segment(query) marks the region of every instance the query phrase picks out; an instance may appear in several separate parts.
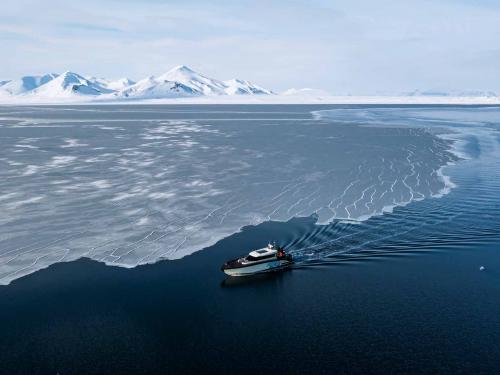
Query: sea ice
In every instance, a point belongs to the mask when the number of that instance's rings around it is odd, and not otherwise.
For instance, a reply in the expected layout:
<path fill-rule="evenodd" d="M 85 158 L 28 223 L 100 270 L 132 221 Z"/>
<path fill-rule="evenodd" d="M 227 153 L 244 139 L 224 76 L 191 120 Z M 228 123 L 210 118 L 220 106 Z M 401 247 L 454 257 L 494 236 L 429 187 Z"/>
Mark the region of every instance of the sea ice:
<path fill-rule="evenodd" d="M 337 220 L 353 223 L 387 212 L 398 206 L 447 192 L 451 184 L 442 168 L 458 158 L 450 152 L 450 141 L 438 137 L 423 126 L 405 126 L 404 115 L 388 117 L 391 112 L 365 109 L 310 113 L 311 109 L 292 106 L 249 107 L 245 106 L 191 107 L 146 106 L 76 107 L 71 108 L 27 107 L 10 116 L 8 107 L 0 107 L 0 191 L 0 284 L 58 262 L 87 257 L 113 265 L 131 267 L 165 258 L 175 259 L 202 249 L 250 224 L 257 224 L 267 220 L 286 221 L 294 217 L 316 215 L 319 224 Z M 14 152 L 29 139 L 32 147 Z"/>

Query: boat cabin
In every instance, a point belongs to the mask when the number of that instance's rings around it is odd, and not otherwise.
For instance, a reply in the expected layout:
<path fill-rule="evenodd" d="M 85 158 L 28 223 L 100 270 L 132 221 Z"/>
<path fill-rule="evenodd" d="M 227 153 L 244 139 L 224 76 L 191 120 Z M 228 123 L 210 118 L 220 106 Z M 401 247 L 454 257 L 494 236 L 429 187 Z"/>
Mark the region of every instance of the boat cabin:
<path fill-rule="evenodd" d="M 268 246 L 267 248 L 259 249 L 260 250 L 255 250 L 249 253 L 249 254 L 246 258 L 246 260 L 251 261 L 261 260 L 271 258 L 276 256 L 276 254 L 277 250 L 273 248 L 275 247 L 270 247 Z"/>

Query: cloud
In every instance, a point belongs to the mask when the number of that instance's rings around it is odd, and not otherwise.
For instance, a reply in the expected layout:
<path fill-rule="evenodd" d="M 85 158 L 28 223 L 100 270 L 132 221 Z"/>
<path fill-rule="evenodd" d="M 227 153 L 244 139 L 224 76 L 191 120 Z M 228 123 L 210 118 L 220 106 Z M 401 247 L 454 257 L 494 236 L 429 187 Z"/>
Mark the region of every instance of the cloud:
<path fill-rule="evenodd" d="M 89 31 L 109 33 L 116 33 L 123 32 L 123 30 L 115 27 L 105 26 L 104 26 L 97 24 L 74 23 L 64 23 L 60 25 L 70 30 L 83 31 Z"/>

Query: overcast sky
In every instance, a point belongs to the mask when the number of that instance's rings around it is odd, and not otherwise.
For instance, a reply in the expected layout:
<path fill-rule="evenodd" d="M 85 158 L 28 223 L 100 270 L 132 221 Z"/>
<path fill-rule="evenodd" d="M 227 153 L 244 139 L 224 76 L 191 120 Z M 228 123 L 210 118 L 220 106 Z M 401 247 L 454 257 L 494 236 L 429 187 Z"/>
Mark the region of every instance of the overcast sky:
<path fill-rule="evenodd" d="M 324 89 L 337 94 L 363 94 L 390 93 L 420 89 L 475 89 L 500 91 L 500 1 L 496 0 L 358 0 L 217 1 L 117 0 L 2 0 L 0 7 L 0 80 L 32 74 L 70 70 L 83 74 L 118 78 L 125 76 L 136 79 L 159 74 L 176 65 L 185 64 L 200 72 L 219 79 L 244 78 L 277 91 L 292 87 L 311 87 Z"/>

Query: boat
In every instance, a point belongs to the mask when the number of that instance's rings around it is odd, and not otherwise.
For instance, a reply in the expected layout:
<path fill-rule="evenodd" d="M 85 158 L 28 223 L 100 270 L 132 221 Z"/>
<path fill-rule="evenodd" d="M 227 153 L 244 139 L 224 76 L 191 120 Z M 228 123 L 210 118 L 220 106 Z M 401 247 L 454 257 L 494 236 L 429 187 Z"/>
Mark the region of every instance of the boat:
<path fill-rule="evenodd" d="M 293 264 L 293 257 L 285 252 L 284 248 L 269 243 L 265 248 L 255 250 L 250 252 L 247 256 L 227 261 L 221 268 L 224 273 L 230 276 L 244 276 L 253 275 L 261 273 L 282 270 Z"/>

